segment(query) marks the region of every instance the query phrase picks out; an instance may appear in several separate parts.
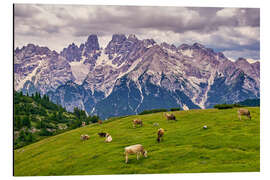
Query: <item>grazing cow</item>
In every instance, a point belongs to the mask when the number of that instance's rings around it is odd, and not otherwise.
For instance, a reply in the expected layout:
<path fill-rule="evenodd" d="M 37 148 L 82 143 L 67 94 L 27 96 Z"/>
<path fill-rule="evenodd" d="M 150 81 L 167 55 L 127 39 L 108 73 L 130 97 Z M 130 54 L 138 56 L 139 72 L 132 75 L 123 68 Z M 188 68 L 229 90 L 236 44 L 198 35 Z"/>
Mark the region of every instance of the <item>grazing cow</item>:
<path fill-rule="evenodd" d="M 159 123 L 154 123 L 153 126 L 159 126 Z"/>
<path fill-rule="evenodd" d="M 103 123 L 102 120 L 98 120 L 98 124 L 102 124 Z"/>
<path fill-rule="evenodd" d="M 176 119 L 174 115 L 175 114 L 171 114 L 165 113 L 165 118 L 166 116 L 167 120 L 175 120 L 176 122 Z"/>
<path fill-rule="evenodd" d="M 85 134 L 86 135 L 81 135 L 81 140 L 84 141 L 89 139 L 89 135 Z"/>
<path fill-rule="evenodd" d="M 97 134 L 101 137 L 106 137 L 107 132 L 106 134 L 105 132 L 101 132 Z"/>
<path fill-rule="evenodd" d="M 137 160 L 138 160 L 140 155 L 142 154 L 145 157 L 147 157 L 147 152 L 141 144 L 137 144 L 135 145 L 130 146 L 126 147 L 125 148 L 125 153 L 124 151 L 125 157 L 125 161 L 127 164 L 128 160 L 128 155 L 131 154 L 136 154 L 137 156 Z"/>
<path fill-rule="evenodd" d="M 158 143 L 161 141 L 161 137 L 163 137 L 164 134 L 164 129 L 161 128 L 158 131 L 157 135 L 159 136 L 157 138 Z M 162 138 L 162 139 L 164 139 Z"/>
<path fill-rule="evenodd" d="M 249 117 L 250 121 L 251 119 L 250 111 L 247 109 L 242 108 L 238 110 L 238 116 L 241 121 L 241 115 L 243 115 Z"/>
<path fill-rule="evenodd" d="M 111 142 L 112 140 L 112 138 L 110 134 L 106 133 L 106 137 L 105 142 Z"/>
<path fill-rule="evenodd" d="M 84 127 L 86 124 L 87 123 L 83 121 L 81 126 Z"/>
<path fill-rule="evenodd" d="M 133 122 L 133 127 L 135 128 L 137 124 L 141 126 L 142 128 L 143 124 L 142 120 L 138 119 L 135 119 L 131 122 Z"/>

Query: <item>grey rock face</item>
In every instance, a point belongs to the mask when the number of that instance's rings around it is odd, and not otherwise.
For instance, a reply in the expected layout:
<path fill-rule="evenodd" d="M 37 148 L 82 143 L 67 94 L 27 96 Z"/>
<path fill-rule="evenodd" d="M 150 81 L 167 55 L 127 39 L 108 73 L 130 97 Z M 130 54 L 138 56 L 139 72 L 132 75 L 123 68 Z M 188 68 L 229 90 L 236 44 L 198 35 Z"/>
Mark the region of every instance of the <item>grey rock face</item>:
<path fill-rule="evenodd" d="M 78 46 L 73 43 L 72 44 L 67 47 L 69 48 L 65 48 L 61 51 L 60 55 L 66 58 L 66 60 L 68 60 L 70 62 L 75 61 L 79 61 L 81 60 L 82 50 L 84 48 L 79 48 Z"/>
<path fill-rule="evenodd" d="M 127 39 L 125 35 L 121 34 L 115 34 L 112 36 L 112 40 L 109 43 L 105 49 L 105 54 L 109 54 L 109 58 L 112 59 L 113 55 L 113 54 L 118 53 L 123 45 L 123 42 L 127 40 L 125 39 Z"/>
<path fill-rule="evenodd" d="M 93 34 L 91 34 L 88 38 L 85 44 L 85 53 L 90 53 L 92 52 L 100 49 L 98 40 L 97 35 Z"/>
<path fill-rule="evenodd" d="M 63 84 L 69 80 L 74 80 L 70 67 L 67 60 L 58 55 L 58 53 L 54 51 L 50 51 L 47 47 L 42 47 L 36 46 L 32 44 L 28 44 L 28 45 L 19 50 L 15 53 L 14 62 L 14 68 L 15 90 L 19 91 L 20 89 L 24 92 L 34 93 L 36 91 L 41 92 L 41 94 L 45 94 L 51 90 L 55 90 L 59 86 Z"/>

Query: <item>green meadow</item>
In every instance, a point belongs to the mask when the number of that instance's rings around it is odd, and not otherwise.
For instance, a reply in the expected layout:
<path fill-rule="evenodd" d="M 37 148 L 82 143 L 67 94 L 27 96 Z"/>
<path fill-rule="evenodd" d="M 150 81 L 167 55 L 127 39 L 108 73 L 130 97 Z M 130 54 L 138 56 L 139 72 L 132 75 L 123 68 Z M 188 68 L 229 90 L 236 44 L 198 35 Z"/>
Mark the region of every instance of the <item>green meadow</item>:
<path fill-rule="evenodd" d="M 175 114 L 177 121 L 170 121 L 166 120 L 162 113 L 158 113 L 143 115 L 137 115 L 105 121 L 103 124 L 93 124 L 50 137 L 19 149 L 14 150 L 14 176 L 38 176 L 61 175 L 86 175 L 109 174 L 144 174 L 167 173 L 188 173 L 211 172 L 256 172 L 260 171 L 260 108 L 256 107 L 249 107 L 252 119 L 245 117 L 240 121 L 237 115 L 237 108 L 222 110 L 214 109 L 200 110 L 178 111 L 172 112 Z M 129 155 L 129 162 L 125 164 L 124 147 L 135 144 L 142 144 L 148 152 L 147 158 L 141 156 L 139 160 L 136 160 L 136 155 Z M 114 140 L 110 143 L 105 143 L 103 138 L 97 135 L 98 132 L 108 132 Z M 158 128 L 165 128 L 165 135 L 160 144 L 156 142 Z M 131 121 L 136 118 L 143 119 L 143 127 L 138 127 L 134 128 Z M 88 134 L 91 138 L 84 142 L 80 140 L 80 134 Z M 208 129 L 203 129 L 203 125 L 207 125 Z M 160 126 L 153 126 L 156 122 Z"/>

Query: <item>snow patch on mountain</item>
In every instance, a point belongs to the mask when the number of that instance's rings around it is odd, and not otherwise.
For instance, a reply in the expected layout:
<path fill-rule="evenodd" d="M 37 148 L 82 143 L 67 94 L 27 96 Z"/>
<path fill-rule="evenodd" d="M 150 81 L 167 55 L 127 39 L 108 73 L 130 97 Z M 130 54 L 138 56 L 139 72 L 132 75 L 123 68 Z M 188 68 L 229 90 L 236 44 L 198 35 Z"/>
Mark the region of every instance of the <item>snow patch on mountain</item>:
<path fill-rule="evenodd" d="M 232 58 L 228 57 L 228 60 L 232 61 L 230 62 L 235 62 L 236 60 Z"/>
<path fill-rule="evenodd" d="M 251 64 L 255 63 L 260 61 L 261 60 L 250 59 L 246 59 L 248 63 L 249 62 Z"/>
<path fill-rule="evenodd" d="M 142 60 L 143 59 L 139 58 L 134 62 L 133 63 L 130 67 L 129 67 L 127 71 L 123 72 L 120 73 L 116 79 L 120 79 L 120 78 L 134 70 L 136 67 Z"/>
<path fill-rule="evenodd" d="M 193 58 L 193 50 L 191 49 L 187 49 L 185 50 L 180 50 L 180 51 L 183 55 L 191 58 L 192 56 Z"/>
<path fill-rule="evenodd" d="M 82 84 L 83 81 L 86 77 L 89 72 L 89 66 L 88 64 L 84 64 L 85 58 L 82 59 L 82 60 L 78 62 L 74 61 L 69 63 L 69 64 L 71 67 L 71 69 L 72 73 L 76 80 L 75 79 L 75 83 L 80 84 L 78 85 Z"/>
<path fill-rule="evenodd" d="M 142 88 L 139 82 L 136 82 L 136 84 L 140 92 L 140 96 L 141 98 L 140 102 L 137 107 L 136 107 L 134 111 L 135 111 L 137 115 L 138 112 L 138 109 L 141 105 L 143 102 L 144 98 L 142 90 Z"/>
<path fill-rule="evenodd" d="M 204 93 L 200 103 L 198 105 L 203 109 L 205 109 L 205 104 L 208 98 L 208 93 L 211 87 L 211 85 L 213 85 L 215 77 L 216 71 L 215 71 L 213 72 L 212 72 L 209 79 L 208 80 L 207 87 L 205 93 Z"/>
<path fill-rule="evenodd" d="M 106 55 L 104 51 L 102 51 L 100 56 L 98 58 L 96 62 L 96 66 L 101 66 L 99 65 L 103 66 L 107 65 L 113 67 L 113 68 L 117 68 L 117 64 L 113 64 L 112 61 L 113 60 L 110 60 L 107 54 Z M 116 56 L 116 54 L 113 55 Z"/>
<path fill-rule="evenodd" d="M 36 74 L 38 69 L 42 67 L 43 63 L 44 64 L 42 60 L 40 61 L 38 61 L 38 66 L 30 73 L 23 79 L 20 81 L 17 87 L 15 87 L 16 92 L 17 91 L 23 88 L 24 84 L 28 81 L 32 81 L 32 79 Z"/>
<path fill-rule="evenodd" d="M 188 109 L 189 111 L 189 107 L 185 104 L 183 104 L 183 110 L 187 111 Z"/>

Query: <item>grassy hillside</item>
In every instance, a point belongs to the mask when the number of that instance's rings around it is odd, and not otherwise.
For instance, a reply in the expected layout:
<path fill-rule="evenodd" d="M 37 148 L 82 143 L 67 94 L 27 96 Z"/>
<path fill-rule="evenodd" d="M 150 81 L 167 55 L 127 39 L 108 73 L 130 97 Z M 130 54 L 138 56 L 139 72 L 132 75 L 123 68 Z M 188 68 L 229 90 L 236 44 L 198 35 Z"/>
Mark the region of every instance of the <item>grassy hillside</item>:
<path fill-rule="evenodd" d="M 56 175 L 76 175 L 99 174 L 133 174 L 156 173 L 225 172 L 256 171 L 260 171 L 260 136 L 259 107 L 249 108 L 252 116 L 251 121 L 244 117 L 240 122 L 237 117 L 237 109 L 219 110 L 215 109 L 201 110 L 179 111 L 174 112 L 178 121 L 176 122 L 172 121 L 168 122 L 160 113 L 136 116 L 131 116 L 106 122 L 102 124 L 93 124 L 57 135 L 43 140 L 14 151 L 14 170 L 15 176 Z M 142 144 L 148 152 L 148 158 L 141 157 L 137 162 L 135 155 L 129 156 L 129 163 L 125 165 L 124 151 L 124 147 L 138 143 Z M 114 140 L 110 143 L 105 143 L 104 138 L 100 138 L 97 133 L 102 131 L 109 132 Z M 156 131 L 161 127 L 165 129 L 164 141 L 158 144 L 156 140 Z M 136 117 L 141 118 L 144 123 L 143 127 L 133 128 L 131 121 Z M 80 134 L 90 134 L 90 139 L 84 143 L 80 141 Z M 204 124 L 208 126 L 208 129 L 203 129 Z M 158 127 L 152 124 L 158 122 Z"/>
<path fill-rule="evenodd" d="M 96 116 L 88 116 L 87 118 L 85 111 L 75 108 L 73 113 L 65 111 L 66 109 L 50 101 L 48 96 L 44 95 L 44 97 L 37 93 L 30 96 L 26 96 L 21 93 L 23 92 L 14 92 L 14 149 L 19 148 L 32 143 L 53 135 L 57 134 L 73 129 L 80 127 L 83 121 L 87 124 L 97 122 L 99 118 Z"/>

